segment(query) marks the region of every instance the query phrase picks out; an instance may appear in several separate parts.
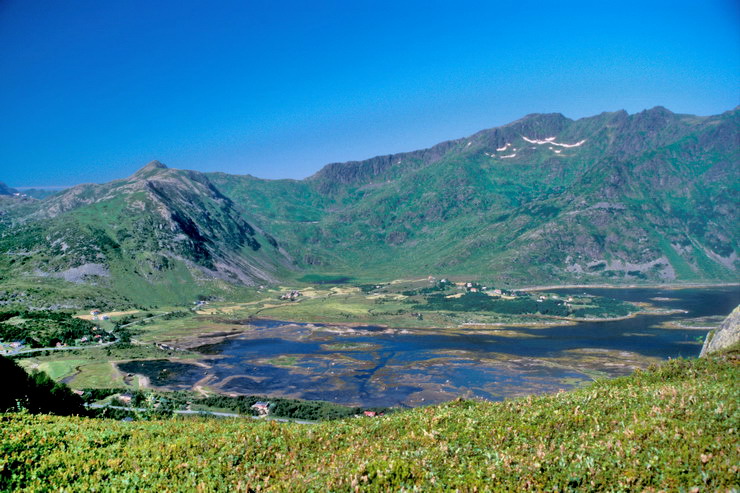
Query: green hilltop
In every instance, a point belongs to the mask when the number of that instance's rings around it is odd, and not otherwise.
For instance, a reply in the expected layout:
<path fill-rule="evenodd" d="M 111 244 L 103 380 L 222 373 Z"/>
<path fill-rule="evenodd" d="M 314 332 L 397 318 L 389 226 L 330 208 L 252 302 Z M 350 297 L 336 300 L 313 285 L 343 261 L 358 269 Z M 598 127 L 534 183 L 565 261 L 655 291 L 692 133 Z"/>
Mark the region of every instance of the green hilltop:
<path fill-rule="evenodd" d="M 212 295 L 235 297 L 246 287 L 294 280 L 309 274 L 346 275 L 371 282 L 409 276 L 484 276 L 502 286 L 567 283 L 676 283 L 736 281 L 738 269 L 739 138 L 738 109 L 710 117 L 679 115 L 659 107 L 631 115 L 620 111 L 572 121 L 560 114 L 533 114 L 512 123 L 426 149 L 354 162 L 330 164 L 306 180 L 265 180 L 253 177 L 170 169 L 154 161 L 129 178 L 100 185 L 80 185 L 39 201 L 28 197 L 0 196 L 0 299 L 4 288 L 28 299 L 44 299 L 45 290 L 56 293 L 62 304 L 80 306 L 80 300 L 106 300 L 110 305 L 172 303 Z"/>

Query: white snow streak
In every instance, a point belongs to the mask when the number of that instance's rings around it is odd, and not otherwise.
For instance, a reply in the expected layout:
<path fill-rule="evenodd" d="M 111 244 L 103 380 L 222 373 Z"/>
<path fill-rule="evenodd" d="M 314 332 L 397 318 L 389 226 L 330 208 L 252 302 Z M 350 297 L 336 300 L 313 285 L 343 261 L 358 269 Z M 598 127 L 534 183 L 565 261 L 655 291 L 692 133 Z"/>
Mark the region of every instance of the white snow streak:
<path fill-rule="evenodd" d="M 585 139 L 578 142 L 574 144 L 570 144 L 562 143 L 555 142 L 555 137 L 549 137 L 543 140 L 535 139 L 530 139 L 524 136 L 521 137 L 527 142 L 540 145 L 547 144 L 568 148 L 578 147 L 584 144 L 586 141 Z"/>

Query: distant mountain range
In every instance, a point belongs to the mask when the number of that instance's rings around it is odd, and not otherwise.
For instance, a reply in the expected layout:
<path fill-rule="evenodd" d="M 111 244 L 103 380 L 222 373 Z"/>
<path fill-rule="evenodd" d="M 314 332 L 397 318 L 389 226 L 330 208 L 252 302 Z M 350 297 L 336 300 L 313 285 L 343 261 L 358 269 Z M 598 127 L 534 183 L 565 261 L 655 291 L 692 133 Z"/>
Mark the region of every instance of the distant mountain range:
<path fill-rule="evenodd" d="M 0 181 L 0 195 L 6 195 L 4 196 L 13 195 L 20 193 L 15 189 L 8 186 L 4 183 Z"/>
<path fill-rule="evenodd" d="M 709 117 L 675 114 L 660 106 L 637 114 L 613 112 L 573 121 L 560 114 L 533 114 L 509 124 L 422 150 L 353 162 L 329 164 L 306 180 L 266 180 L 249 176 L 176 170 L 154 161 L 130 177 L 100 185 L 78 185 L 41 200 L 0 193 L 0 288 L 8 299 L 13 288 L 28 291 L 42 279 L 45 289 L 84 293 L 84 297 L 107 296 L 142 304 L 180 301 L 205 294 L 234 292 L 244 286 L 293 280 L 307 273 L 340 273 L 365 279 L 386 279 L 404 276 L 474 276 L 509 286 L 545 283 L 734 282 L 738 280 L 738 209 L 740 194 L 740 135 L 737 109 Z"/>

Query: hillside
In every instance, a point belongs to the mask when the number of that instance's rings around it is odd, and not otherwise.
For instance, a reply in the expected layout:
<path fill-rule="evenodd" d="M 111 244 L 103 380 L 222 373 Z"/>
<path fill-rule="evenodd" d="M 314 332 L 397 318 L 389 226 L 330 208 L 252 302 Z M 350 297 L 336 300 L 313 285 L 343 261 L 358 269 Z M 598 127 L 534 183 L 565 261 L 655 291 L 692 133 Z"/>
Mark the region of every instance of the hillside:
<path fill-rule="evenodd" d="M 530 115 L 514 123 L 426 149 L 357 162 L 330 164 L 305 181 L 266 182 L 248 177 L 215 176 L 213 182 L 243 208 L 270 227 L 289 250 L 301 250 L 302 267 L 329 271 L 373 273 L 381 277 L 400 272 L 418 274 L 477 274 L 489 272 L 503 283 L 568 282 L 656 282 L 737 280 L 738 154 L 740 147 L 737 110 L 706 118 L 674 114 L 661 107 L 632 115 L 617 111 L 575 121 L 558 114 Z M 257 196 L 272 195 L 269 200 L 255 200 L 254 189 L 265 190 Z"/>
<path fill-rule="evenodd" d="M 126 490 L 273 491 L 382 491 L 406 489 L 433 490 L 616 490 L 721 490 L 737 488 L 739 455 L 736 436 L 740 425 L 737 357 L 735 353 L 701 360 L 672 360 L 656 368 L 613 380 L 601 380 L 577 391 L 496 403 L 464 401 L 400 412 L 381 418 L 358 418 L 312 425 L 236 420 L 194 419 L 124 423 L 115 421 L 16 414 L 1 415 L 4 432 L 0 438 L 0 489 L 18 491 L 54 489 L 88 490 L 107 489 Z"/>
<path fill-rule="evenodd" d="M 128 178 L 101 185 L 79 185 L 38 203 L 36 208 L 14 216 L 0 238 L 0 248 L 5 254 L 0 262 L 0 271 L 15 281 L 43 279 L 45 288 L 76 289 L 93 307 L 101 296 L 118 304 L 180 301 L 227 290 L 232 285 L 253 285 L 260 282 L 275 282 L 281 269 L 290 266 L 290 261 L 271 236 L 254 227 L 235 209 L 231 200 L 219 192 L 202 173 L 191 171 L 172 170 L 155 160 Z"/>
<path fill-rule="evenodd" d="M 310 273 L 335 273 L 376 281 L 408 276 L 482 276 L 502 286 L 565 283 L 632 283 L 733 282 L 737 280 L 740 183 L 740 126 L 738 109 L 710 117 L 679 115 L 660 107 L 630 115 L 622 111 L 573 120 L 558 114 L 531 114 L 515 122 L 421 150 L 354 162 L 330 164 L 306 180 L 265 180 L 253 177 L 170 169 L 154 161 L 129 178 L 100 185 L 79 185 L 42 200 L 0 196 L 0 285 L 36 300 L 31 287 L 65 293 L 59 304 L 79 306 L 79 299 L 104 299 L 111 305 L 181 302 L 205 295 L 233 296 L 240 287 L 289 281 Z"/>

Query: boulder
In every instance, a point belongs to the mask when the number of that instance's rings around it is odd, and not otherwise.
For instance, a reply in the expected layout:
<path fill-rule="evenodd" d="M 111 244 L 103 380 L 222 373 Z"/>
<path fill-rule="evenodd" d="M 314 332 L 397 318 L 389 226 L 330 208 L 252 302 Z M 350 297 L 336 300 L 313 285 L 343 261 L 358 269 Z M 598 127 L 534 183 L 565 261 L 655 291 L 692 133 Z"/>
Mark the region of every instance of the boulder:
<path fill-rule="evenodd" d="M 738 305 L 716 330 L 711 331 L 708 333 L 701 351 L 700 358 L 707 355 L 732 346 L 740 341 L 740 305 Z"/>

